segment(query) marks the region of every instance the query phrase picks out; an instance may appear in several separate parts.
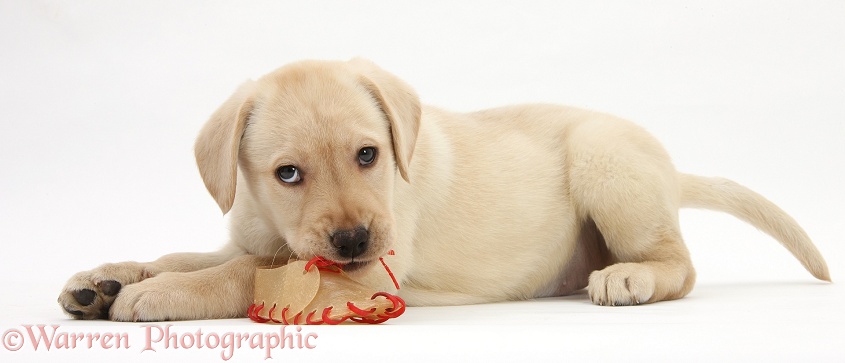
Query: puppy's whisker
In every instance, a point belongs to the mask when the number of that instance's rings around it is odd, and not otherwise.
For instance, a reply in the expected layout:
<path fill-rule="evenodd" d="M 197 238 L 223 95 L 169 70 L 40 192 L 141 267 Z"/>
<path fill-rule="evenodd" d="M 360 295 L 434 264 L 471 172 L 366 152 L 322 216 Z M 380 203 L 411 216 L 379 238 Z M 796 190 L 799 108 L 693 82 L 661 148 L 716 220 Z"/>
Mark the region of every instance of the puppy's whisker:
<path fill-rule="evenodd" d="M 271 266 L 275 266 L 275 263 L 276 257 L 282 249 L 288 245 L 287 242 L 285 242 L 276 250 L 271 261 Z M 289 255 L 288 259 L 290 259 L 291 258 L 293 253 L 291 251 L 291 255 Z"/>

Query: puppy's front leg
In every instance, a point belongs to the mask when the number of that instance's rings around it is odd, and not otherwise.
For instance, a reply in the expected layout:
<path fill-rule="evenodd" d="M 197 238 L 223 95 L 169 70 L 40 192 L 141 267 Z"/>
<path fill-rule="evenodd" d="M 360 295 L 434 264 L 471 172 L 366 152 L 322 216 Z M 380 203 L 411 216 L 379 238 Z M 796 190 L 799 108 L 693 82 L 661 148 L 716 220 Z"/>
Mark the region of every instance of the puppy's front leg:
<path fill-rule="evenodd" d="M 243 253 L 238 248 L 229 247 L 213 253 L 177 253 L 164 256 L 155 261 L 146 263 L 134 262 L 108 263 L 91 270 L 79 272 L 70 278 L 60 294 L 58 301 L 66 313 L 77 319 L 108 319 L 111 305 L 121 291 L 129 285 L 137 283 L 162 273 L 171 271 L 186 272 L 199 270 L 220 265 Z"/>
<path fill-rule="evenodd" d="M 113 302 L 109 315 L 110 319 L 118 321 L 150 321 L 212 319 L 245 317 L 247 309 L 252 300 L 256 267 L 270 264 L 272 259 L 251 255 L 242 255 L 218 266 L 186 273 L 172 272 L 164 272 L 153 278 L 125 287 Z"/>

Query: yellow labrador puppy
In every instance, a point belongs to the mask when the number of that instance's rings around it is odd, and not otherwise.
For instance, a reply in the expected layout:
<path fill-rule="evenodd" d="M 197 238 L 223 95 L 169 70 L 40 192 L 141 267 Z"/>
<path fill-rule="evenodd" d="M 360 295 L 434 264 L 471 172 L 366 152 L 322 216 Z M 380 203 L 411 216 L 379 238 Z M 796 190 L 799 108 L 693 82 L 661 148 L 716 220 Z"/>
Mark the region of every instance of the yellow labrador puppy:
<path fill-rule="evenodd" d="M 74 318 L 142 321 L 244 317 L 252 298 L 255 267 L 294 256 L 305 260 L 317 255 L 345 264 L 345 269 L 363 279 L 383 273 L 376 260 L 392 248 L 397 253 L 391 267 L 403 288 L 398 292 L 411 306 L 470 304 L 563 295 L 585 288 L 594 304 L 631 305 L 681 298 L 691 291 L 696 276 L 679 229 L 679 207 L 702 207 L 731 213 L 775 237 L 818 279 L 830 280 L 826 264 L 808 237 L 791 217 L 758 194 L 731 181 L 677 173 L 660 144 L 641 128 L 609 115 L 552 105 L 517 106 L 463 114 L 421 105 L 415 92 L 399 79 L 365 60 L 344 62 L 307 61 L 288 65 L 240 87 L 213 115 L 196 140 L 196 158 L 204 182 L 224 213 L 231 213 L 231 243 L 220 252 L 171 254 L 149 263 L 128 262 L 104 265 L 72 276 L 58 299 L 63 309 Z M 391 285 L 373 288 L 395 292 Z"/>

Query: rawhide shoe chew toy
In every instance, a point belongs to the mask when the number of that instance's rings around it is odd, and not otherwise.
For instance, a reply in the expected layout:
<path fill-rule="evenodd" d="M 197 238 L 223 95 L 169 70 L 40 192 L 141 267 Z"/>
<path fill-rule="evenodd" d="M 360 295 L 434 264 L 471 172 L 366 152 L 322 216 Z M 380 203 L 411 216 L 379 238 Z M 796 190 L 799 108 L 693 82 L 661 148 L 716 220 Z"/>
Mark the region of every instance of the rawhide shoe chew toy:
<path fill-rule="evenodd" d="M 379 292 L 353 279 L 343 271 L 343 266 L 318 256 L 308 261 L 296 260 L 280 267 L 259 267 L 256 272 L 255 281 L 254 303 L 248 309 L 248 318 L 260 323 L 275 323 L 289 325 L 298 325 L 339 324 L 347 320 L 358 323 L 378 324 L 401 315 L 405 310 L 405 302 L 397 296 L 384 292 Z M 399 286 L 383 258 L 378 258 L 398 290 Z M 387 255 L 393 255 L 392 250 Z"/>

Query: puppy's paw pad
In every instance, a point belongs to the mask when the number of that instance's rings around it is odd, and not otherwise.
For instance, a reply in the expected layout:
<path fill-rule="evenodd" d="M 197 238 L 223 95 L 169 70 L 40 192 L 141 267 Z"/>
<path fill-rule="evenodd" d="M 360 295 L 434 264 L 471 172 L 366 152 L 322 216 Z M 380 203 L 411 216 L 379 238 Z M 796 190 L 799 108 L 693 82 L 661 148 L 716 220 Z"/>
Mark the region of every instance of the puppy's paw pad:
<path fill-rule="evenodd" d="M 118 294 L 122 288 L 122 284 L 120 282 L 112 280 L 109 280 L 100 282 L 99 286 L 101 292 L 107 296 L 114 296 Z"/>
<path fill-rule="evenodd" d="M 89 289 L 83 289 L 78 291 L 73 292 L 72 294 L 77 303 L 83 306 L 87 306 L 93 304 L 96 298 L 96 294 L 93 290 Z"/>

